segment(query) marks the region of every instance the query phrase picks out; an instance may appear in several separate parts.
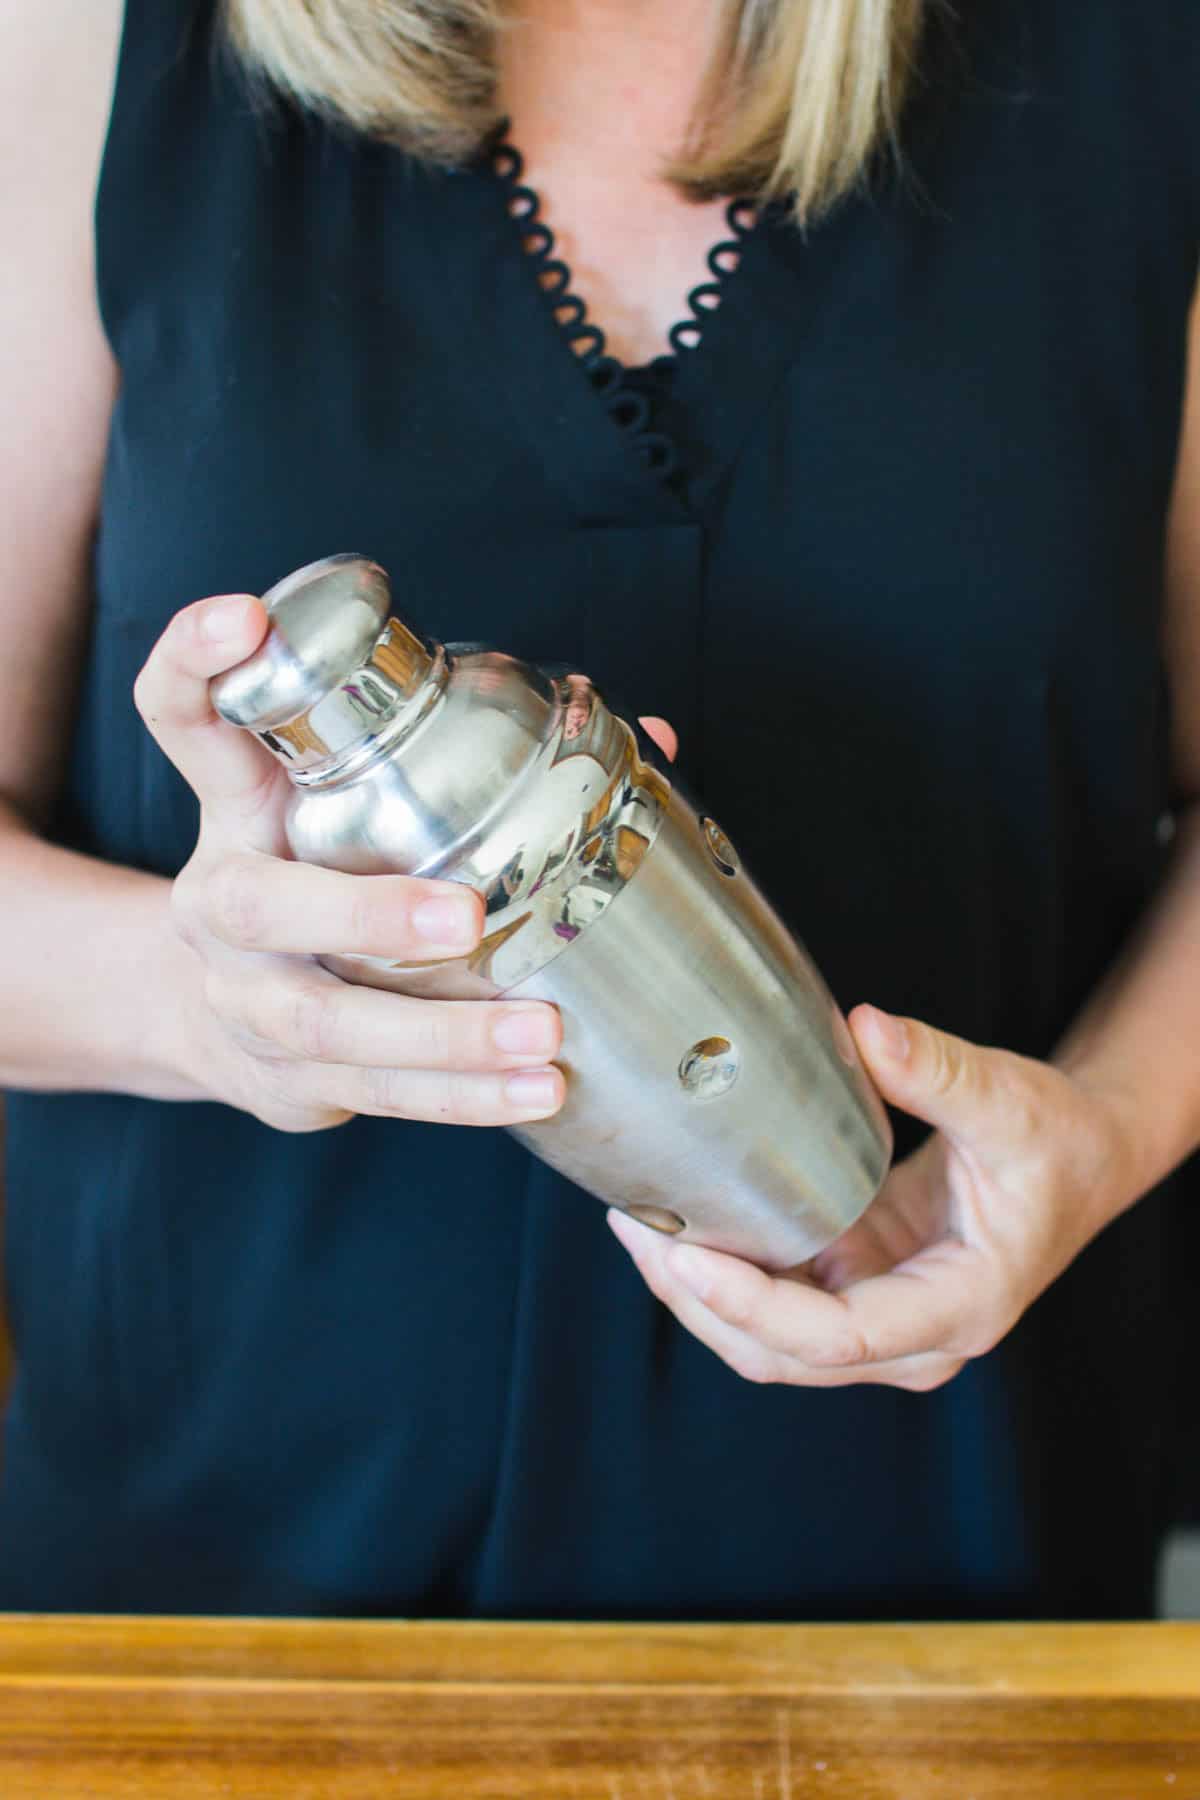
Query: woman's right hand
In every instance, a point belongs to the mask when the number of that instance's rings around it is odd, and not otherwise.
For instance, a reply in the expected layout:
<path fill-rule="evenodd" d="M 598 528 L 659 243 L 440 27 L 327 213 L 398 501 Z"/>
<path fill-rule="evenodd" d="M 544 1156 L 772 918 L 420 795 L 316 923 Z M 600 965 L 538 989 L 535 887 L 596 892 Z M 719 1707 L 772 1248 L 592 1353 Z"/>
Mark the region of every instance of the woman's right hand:
<path fill-rule="evenodd" d="M 248 734 L 219 720 L 209 700 L 209 680 L 254 652 L 268 624 L 262 603 L 246 595 L 200 601 L 175 615 L 136 680 L 134 700 L 148 729 L 199 798 L 202 819 L 196 849 L 173 885 L 173 915 L 178 931 L 200 962 L 184 1003 L 185 1072 L 204 1094 L 241 1108 L 282 1131 L 310 1131 L 336 1125 L 358 1114 L 492 1126 L 524 1123 L 553 1114 L 563 1101 L 563 1075 L 550 1065 L 562 1038 L 557 1010 L 543 1003 L 434 1001 L 349 985 L 319 966 L 316 955 L 360 953 L 417 961 L 461 955 L 480 941 L 483 903 L 466 885 L 397 876 L 350 875 L 289 861 L 284 826 L 289 785 L 285 772 Z"/>

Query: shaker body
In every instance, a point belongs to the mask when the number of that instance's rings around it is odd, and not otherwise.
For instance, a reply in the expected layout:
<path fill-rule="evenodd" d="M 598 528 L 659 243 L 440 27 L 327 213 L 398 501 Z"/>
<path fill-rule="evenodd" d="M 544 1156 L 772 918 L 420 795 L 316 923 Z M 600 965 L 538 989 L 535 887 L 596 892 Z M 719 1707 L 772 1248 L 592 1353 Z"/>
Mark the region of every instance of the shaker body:
<path fill-rule="evenodd" d="M 598 1198 L 680 1238 L 729 1251 L 771 1268 L 789 1268 L 817 1254 L 861 1215 L 887 1173 L 892 1141 L 886 1113 L 861 1065 L 846 1023 L 805 951 L 774 912 L 717 824 L 696 812 L 677 784 L 641 760 L 633 731 L 578 677 L 567 689 L 494 652 L 449 659 L 452 677 L 426 736 L 339 787 L 296 790 L 288 832 L 297 857 L 363 873 L 398 872 L 465 881 L 484 894 L 489 913 L 481 952 L 464 959 L 408 965 L 355 956 L 321 958 L 341 977 L 398 992 L 450 999 L 531 998 L 554 1003 L 562 1016 L 566 1099 L 558 1115 L 513 1130 L 533 1152 Z"/>
<path fill-rule="evenodd" d="M 633 882 L 570 951 L 510 993 L 556 1002 L 565 1024 L 561 1062 L 568 1076 L 565 1104 L 555 1116 L 517 1129 L 515 1135 L 576 1183 L 658 1228 L 776 1269 L 789 1268 L 817 1254 L 853 1223 L 874 1197 L 887 1171 L 892 1140 L 885 1110 L 863 1072 L 846 1023 L 807 956 L 743 871 L 722 833 L 718 863 L 708 826 L 674 789 L 660 829 Z"/>
<path fill-rule="evenodd" d="M 451 1000 L 522 996 L 555 1003 L 562 1016 L 566 1102 L 557 1116 L 516 1129 L 530 1149 L 594 1195 L 651 1225 L 778 1269 L 797 1265 L 820 1251 L 858 1219 L 884 1179 L 892 1149 L 888 1117 L 860 1062 L 847 1026 L 808 956 L 769 905 L 717 824 L 698 813 L 674 779 L 581 675 L 556 676 L 479 647 L 443 650 L 391 614 L 387 574 L 366 558 L 339 555 L 294 572 L 264 597 L 272 625 L 258 651 L 212 683 L 213 704 L 227 721 L 251 731 L 286 766 L 292 786 L 286 829 L 297 859 L 358 874 L 395 873 L 464 881 L 484 898 L 484 939 L 468 956 L 414 964 L 354 954 L 320 959 L 345 980 Z"/>

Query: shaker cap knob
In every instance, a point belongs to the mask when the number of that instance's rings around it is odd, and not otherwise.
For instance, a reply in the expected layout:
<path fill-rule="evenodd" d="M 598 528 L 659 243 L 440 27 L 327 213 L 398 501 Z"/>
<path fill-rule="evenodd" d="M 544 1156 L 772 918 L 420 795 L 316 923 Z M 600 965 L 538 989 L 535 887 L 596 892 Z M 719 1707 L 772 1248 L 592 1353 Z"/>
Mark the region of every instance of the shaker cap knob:
<path fill-rule="evenodd" d="M 272 626 L 259 649 L 248 659 L 215 679 L 210 689 L 215 709 L 229 722 L 256 731 L 288 722 L 309 709 L 353 671 L 367 664 L 390 611 L 390 581 L 382 568 L 365 558 L 349 554 L 329 557 L 293 572 L 262 596 Z"/>
<path fill-rule="evenodd" d="M 212 680 L 210 693 L 215 710 L 226 721 L 257 733 L 269 749 L 295 773 L 339 757 L 378 734 L 405 705 L 432 670 L 434 658 L 420 638 L 390 614 L 390 585 L 385 571 L 367 558 L 343 553 L 303 566 L 270 589 L 262 598 L 272 624 L 261 646 L 247 660 Z"/>

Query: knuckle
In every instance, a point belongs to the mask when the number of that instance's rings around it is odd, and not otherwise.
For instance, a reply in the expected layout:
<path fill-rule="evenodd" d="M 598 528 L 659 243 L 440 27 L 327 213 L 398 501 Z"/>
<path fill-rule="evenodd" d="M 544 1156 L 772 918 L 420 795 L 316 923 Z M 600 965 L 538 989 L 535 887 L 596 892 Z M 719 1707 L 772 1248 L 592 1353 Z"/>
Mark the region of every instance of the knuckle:
<path fill-rule="evenodd" d="M 301 1064 L 276 1061 L 268 1058 L 257 1064 L 255 1075 L 256 1113 L 275 1129 L 291 1135 L 302 1135 L 336 1127 L 349 1121 L 356 1114 L 344 1104 L 344 1096 L 333 1096 L 328 1087 Z"/>
<path fill-rule="evenodd" d="M 191 947 L 197 948 L 204 934 L 201 906 L 200 886 L 193 865 L 189 864 L 178 875 L 172 885 L 169 897 L 170 915 L 177 935 Z"/>
<path fill-rule="evenodd" d="M 929 1049 L 930 1066 L 928 1086 L 935 1095 L 941 1097 L 949 1093 L 959 1081 L 962 1073 L 962 1054 L 958 1043 L 941 1033 L 931 1034 Z"/>
<path fill-rule="evenodd" d="M 450 1003 L 432 1002 L 414 1007 L 410 1022 L 414 1033 L 413 1052 L 421 1067 L 437 1070 L 468 1066 L 470 1059 L 466 1052 L 466 1035 Z"/>
<path fill-rule="evenodd" d="M 354 1115 L 341 1109 L 319 1107 L 300 1103 L 291 1104 L 281 1099 L 273 1099 L 265 1102 L 255 1109 L 255 1115 L 261 1122 L 286 1135 L 309 1135 L 346 1124 Z"/>
<path fill-rule="evenodd" d="M 366 1104 L 361 1110 L 374 1114 L 407 1116 L 404 1100 L 404 1079 L 397 1071 L 384 1067 L 369 1067 L 360 1070 L 360 1079 Z"/>
<path fill-rule="evenodd" d="M 499 1116 L 498 1099 L 485 1089 L 486 1098 L 477 1089 L 475 1084 L 464 1081 L 457 1073 L 447 1070 L 439 1085 L 438 1118 L 447 1124 L 466 1125 L 492 1123 Z"/>
<path fill-rule="evenodd" d="M 364 883 L 354 883 L 346 889 L 346 950 L 359 953 L 370 953 L 377 948 L 374 926 L 376 910 L 371 885 Z"/>
<path fill-rule="evenodd" d="M 337 1061 L 342 1019 L 341 997 L 336 990 L 306 982 L 288 985 L 282 1026 L 276 1034 L 285 1046 L 306 1061 L 325 1062 Z"/>
<path fill-rule="evenodd" d="M 386 900 L 388 884 L 381 885 L 375 881 L 346 876 L 340 878 L 345 882 L 347 949 L 363 954 L 405 953 L 407 935 L 403 917 L 393 901 L 389 907 Z"/>
<path fill-rule="evenodd" d="M 207 1004 L 224 1031 L 261 1071 L 269 1067 L 274 1078 L 284 1073 L 293 1054 L 280 1028 L 280 1019 L 286 1016 L 287 1002 L 280 999 L 280 989 L 290 986 L 274 977 L 245 979 L 244 972 L 233 973 L 218 962 L 205 972 L 205 995 Z M 289 1105 L 296 1103 L 293 1095 L 285 1093 L 284 1102 Z"/>
<path fill-rule="evenodd" d="M 758 1308 L 751 1293 L 739 1284 L 731 1283 L 723 1287 L 715 1286 L 707 1299 L 706 1304 L 726 1322 L 737 1329 L 745 1329 L 753 1325 L 757 1316 Z"/>
<path fill-rule="evenodd" d="M 232 1017 L 230 985 L 219 971 L 211 967 L 205 967 L 203 981 L 203 991 L 205 1002 L 212 1014 L 224 1024 L 230 1023 Z"/>
<path fill-rule="evenodd" d="M 203 908 L 206 920 L 218 937 L 230 945 L 244 949 L 254 949 L 262 943 L 268 922 L 263 893 L 252 866 L 242 857 L 230 857 L 213 864 L 204 883 Z"/>
<path fill-rule="evenodd" d="M 798 1352 L 802 1359 L 817 1369 L 861 1368 L 872 1360 L 872 1351 L 860 1333 L 846 1331 L 826 1340 L 813 1342 Z"/>

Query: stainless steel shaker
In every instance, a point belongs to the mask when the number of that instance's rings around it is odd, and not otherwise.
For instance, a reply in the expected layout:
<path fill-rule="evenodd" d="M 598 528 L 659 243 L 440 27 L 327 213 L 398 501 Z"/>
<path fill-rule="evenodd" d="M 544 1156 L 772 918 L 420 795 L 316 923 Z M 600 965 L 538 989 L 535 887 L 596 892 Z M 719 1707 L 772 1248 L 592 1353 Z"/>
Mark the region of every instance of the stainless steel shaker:
<path fill-rule="evenodd" d="M 418 964 L 355 956 L 321 959 L 345 980 L 449 999 L 521 997 L 551 1001 L 561 1010 L 567 1098 L 558 1116 L 516 1130 L 529 1149 L 596 1196 L 659 1229 L 781 1269 L 813 1257 L 857 1219 L 880 1187 L 892 1153 L 889 1120 L 859 1061 L 847 1026 L 811 961 L 746 873 L 730 840 L 642 750 L 636 728 L 612 712 L 584 675 L 553 676 L 498 652 L 428 643 L 391 612 L 387 575 L 368 559 L 339 555 L 298 570 L 263 597 L 273 625 L 258 652 L 212 684 L 219 715 L 254 733 L 287 770 L 294 787 L 286 829 L 296 858 L 354 873 L 398 872 L 467 882 L 485 898 L 484 941 L 466 958 Z"/>

